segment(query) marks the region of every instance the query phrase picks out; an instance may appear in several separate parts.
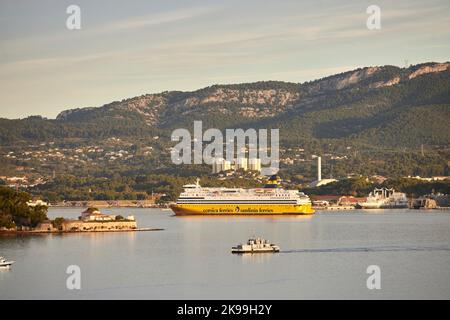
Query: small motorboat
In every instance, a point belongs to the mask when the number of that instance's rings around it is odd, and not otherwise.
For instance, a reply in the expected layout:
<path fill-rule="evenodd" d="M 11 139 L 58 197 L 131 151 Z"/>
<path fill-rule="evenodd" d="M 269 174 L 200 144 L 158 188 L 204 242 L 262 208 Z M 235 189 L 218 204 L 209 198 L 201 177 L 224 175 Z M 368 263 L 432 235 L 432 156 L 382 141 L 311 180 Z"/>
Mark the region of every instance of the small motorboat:
<path fill-rule="evenodd" d="M 261 238 L 252 238 L 247 241 L 247 244 L 239 244 L 238 246 L 232 247 L 231 253 L 268 253 L 272 252 L 272 253 L 281 251 L 280 250 L 280 248 L 276 245 L 269 243 L 268 241 Z"/>
<path fill-rule="evenodd" d="M 8 268 L 15 262 L 13 261 L 7 261 L 2 257 L 0 257 L 0 268 Z"/>

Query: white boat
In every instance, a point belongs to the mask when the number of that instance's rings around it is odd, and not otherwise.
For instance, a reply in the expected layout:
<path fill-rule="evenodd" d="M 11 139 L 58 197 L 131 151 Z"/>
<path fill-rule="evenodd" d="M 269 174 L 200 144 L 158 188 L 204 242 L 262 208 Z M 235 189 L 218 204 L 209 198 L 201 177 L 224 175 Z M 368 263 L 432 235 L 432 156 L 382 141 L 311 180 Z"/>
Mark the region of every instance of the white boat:
<path fill-rule="evenodd" d="M 379 209 L 402 208 L 408 208 L 408 200 L 405 193 L 397 192 L 396 193 L 394 189 L 382 188 L 381 189 L 375 188 L 374 191 L 369 194 L 366 201 L 357 203 L 356 207 L 364 209 Z"/>
<path fill-rule="evenodd" d="M 268 242 L 268 241 L 261 238 L 252 238 L 248 240 L 247 244 L 239 244 L 238 246 L 232 247 L 231 253 L 260 253 L 275 252 L 279 252 L 280 248 L 277 246 Z"/>
<path fill-rule="evenodd" d="M 0 268 L 8 268 L 15 262 L 13 261 L 7 261 L 2 257 L 0 257 Z"/>

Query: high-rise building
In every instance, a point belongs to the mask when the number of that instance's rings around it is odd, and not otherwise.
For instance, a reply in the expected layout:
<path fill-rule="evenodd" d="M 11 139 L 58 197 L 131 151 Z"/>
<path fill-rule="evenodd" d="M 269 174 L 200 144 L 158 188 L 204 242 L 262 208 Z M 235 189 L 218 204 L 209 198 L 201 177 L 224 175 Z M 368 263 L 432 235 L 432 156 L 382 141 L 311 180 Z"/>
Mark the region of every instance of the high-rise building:
<path fill-rule="evenodd" d="M 230 161 L 228 161 L 222 158 L 218 158 L 220 159 L 214 159 L 214 160 L 212 164 L 212 172 L 213 174 L 218 173 L 224 171 L 230 170 L 231 169 L 231 165 Z"/>
<path fill-rule="evenodd" d="M 252 159 L 248 159 L 248 166 L 249 170 L 256 171 L 261 171 L 261 159 L 255 158 L 250 158 Z"/>
<path fill-rule="evenodd" d="M 246 158 L 236 158 L 234 162 L 235 166 L 235 170 L 244 169 L 242 170 L 246 171 L 248 167 L 247 168 L 248 163 Z"/>

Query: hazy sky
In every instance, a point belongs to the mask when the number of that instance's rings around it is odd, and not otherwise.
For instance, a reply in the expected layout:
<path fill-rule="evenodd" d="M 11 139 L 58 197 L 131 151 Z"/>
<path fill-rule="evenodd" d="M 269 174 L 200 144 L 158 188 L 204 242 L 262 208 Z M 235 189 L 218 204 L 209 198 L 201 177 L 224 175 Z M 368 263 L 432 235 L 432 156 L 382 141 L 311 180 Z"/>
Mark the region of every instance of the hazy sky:
<path fill-rule="evenodd" d="M 389 64 L 401 66 L 429 61 L 450 61 L 450 1 L 402 1 L 367 1 L 235 0 L 212 1 L 124 0 L 38 0 L 0 0 L 0 117 L 14 118 L 41 115 L 53 118 L 62 110 L 79 107 L 98 106 L 112 101 L 147 93 L 153 93 L 169 90 L 193 90 L 214 84 L 250 82 L 262 80 L 307 81 L 358 67 Z M 67 30 L 66 25 L 66 9 L 71 3 L 81 7 L 81 30 Z M 381 8 L 381 30 L 369 30 L 366 26 L 367 17 L 366 8 L 373 3 Z"/>

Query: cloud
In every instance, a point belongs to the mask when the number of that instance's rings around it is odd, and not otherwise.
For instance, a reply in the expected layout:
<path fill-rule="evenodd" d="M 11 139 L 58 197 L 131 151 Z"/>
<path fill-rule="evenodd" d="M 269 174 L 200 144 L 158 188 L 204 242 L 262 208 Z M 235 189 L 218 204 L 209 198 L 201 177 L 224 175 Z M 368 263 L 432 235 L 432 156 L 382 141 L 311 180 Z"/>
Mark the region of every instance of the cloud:
<path fill-rule="evenodd" d="M 159 25 L 178 22 L 192 19 L 218 11 L 220 7 L 200 7 L 196 8 L 186 8 L 165 12 L 156 13 L 148 15 L 130 18 L 130 19 L 121 20 L 97 27 L 90 31 L 90 35 L 95 35 L 126 31 L 134 31 L 137 29 Z"/>
<path fill-rule="evenodd" d="M 330 1 L 311 2 L 306 5 L 300 1 L 270 2 L 206 2 L 203 7 L 176 8 L 160 12 L 141 11 L 114 21 L 109 12 L 105 12 L 101 19 L 88 20 L 79 32 L 68 31 L 62 22 L 56 27 L 21 33 L 30 37 L 13 37 L 11 32 L 2 32 L 6 38 L 1 38 L 0 85 L 3 96 L 10 95 L 10 105 L 27 106 L 26 101 L 18 102 L 17 92 L 28 91 L 35 102 L 41 100 L 41 106 L 53 106 L 68 103 L 75 105 L 94 104 L 100 100 L 108 101 L 123 96 L 131 96 L 136 92 L 142 92 L 177 89 L 193 89 L 213 83 L 228 83 L 264 80 L 305 81 L 353 69 L 360 66 L 401 62 L 406 53 L 411 61 L 442 60 L 448 60 L 447 45 L 450 30 L 448 12 L 450 4 L 433 0 L 432 4 L 418 1 L 388 2 L 379 0 L 382 11 L 382 30 L 371 31 L 366 28 L 366 8 L 369 2 L 358 3 L 346 1 L 338 3 Z M 53 99 L 54 90 L 61 94 L 59 100 Z M 73 90 L 73 98 L 64 97 L 63 93 L 70 95 Z M 10 28 L 21 28 L 11 23 Z"/>

